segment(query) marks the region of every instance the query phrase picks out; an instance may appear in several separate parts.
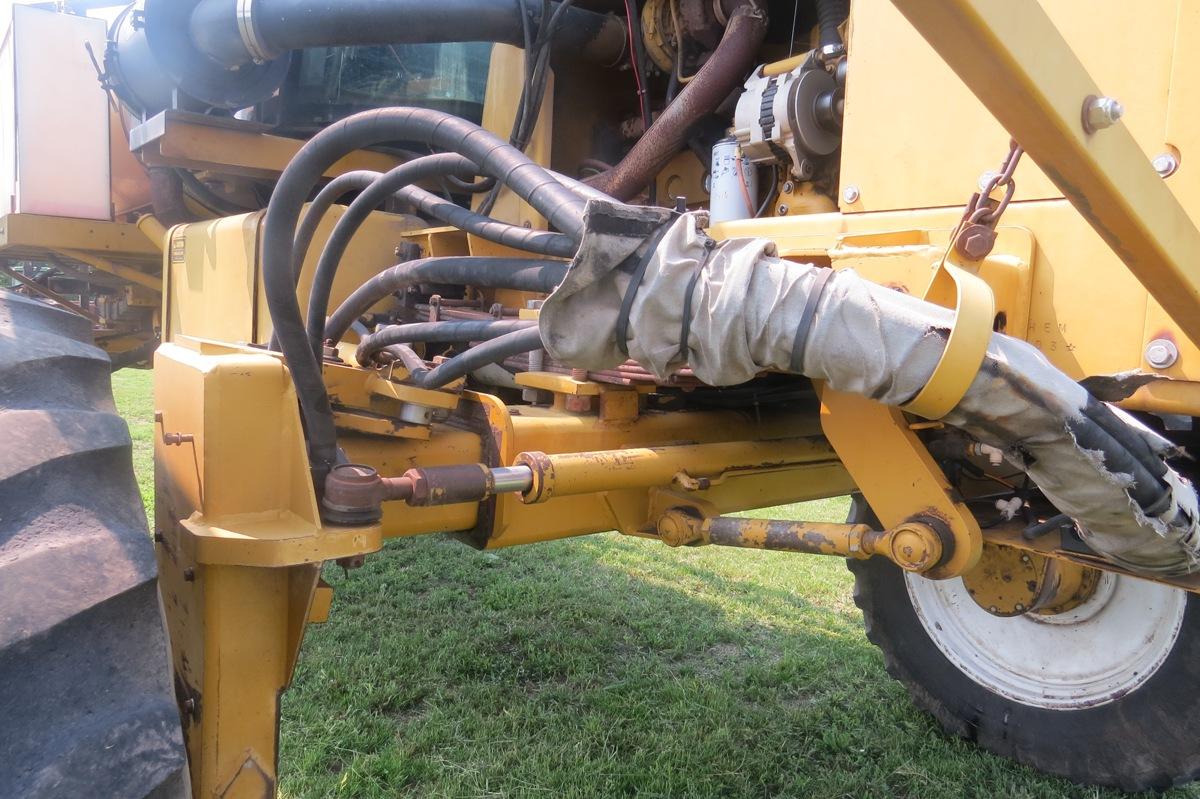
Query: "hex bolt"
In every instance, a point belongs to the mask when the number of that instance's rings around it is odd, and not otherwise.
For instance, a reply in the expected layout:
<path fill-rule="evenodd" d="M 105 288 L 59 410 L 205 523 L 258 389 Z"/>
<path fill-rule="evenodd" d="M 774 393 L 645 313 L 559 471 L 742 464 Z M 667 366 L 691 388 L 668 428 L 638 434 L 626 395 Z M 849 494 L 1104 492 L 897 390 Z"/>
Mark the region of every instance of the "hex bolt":
<path fill-rule="evenodd" d="M 856 202 L 860 199 L 860 189 L 855 185 L 847 185 L 843 191 L 843 199 L 848 204 L 852 204 Z"/>
<path fill-rule="evenodd" d="M 1166 178 L 1170 176 L 1176 172 L 1179 166 L 1178 158 L 1173 154 L 1168 152 L 1157 155 L 1151 162 L 1155 170 L 1161 177 Z"/>
<path fill-rule="evenodd" d="M 1114 98 L 1105 96 L 1100 97 L 1090 96 L 1084 102 L 1082 118 L 1084 130 L 1089 134 L 1110 127 L 1122 118 L 1124 110 L 1120 102 Z"/>
<path fill-rule="evenodd" d="M 1145 359 L 1154 369 L 1166 369 L 1175 364 L 1179 356 L 1178 348 L 1174 342 L 1167 339 L 1155 339 L 1148 343 L 1145 350 Z"/>
<path fill-rule="evenodd" d="M 787 215 L 789 208 L 786 204 L 780 204 L 777 209 L 777 216 L 783 216 Z"/>
<path fill-rule="evenodd" d="M 791 194 L 794 189 L 794 185 L 792 181 L 785 181 L 782 188 L 783 193 L 787 194 Z"/>

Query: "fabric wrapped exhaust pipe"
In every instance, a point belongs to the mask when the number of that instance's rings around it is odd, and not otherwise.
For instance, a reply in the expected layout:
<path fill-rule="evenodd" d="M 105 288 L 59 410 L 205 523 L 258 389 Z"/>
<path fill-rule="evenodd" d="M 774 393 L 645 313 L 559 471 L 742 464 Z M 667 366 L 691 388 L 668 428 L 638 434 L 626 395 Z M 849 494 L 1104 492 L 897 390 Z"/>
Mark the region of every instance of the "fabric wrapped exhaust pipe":
<path fill-rule="evenodd" d="M 767 370 L 797 373 L 824 381 L 832 388 L 898 406 L 910 401 L 927 383 L 943 353 L 954 312 L 866 280 L 848 269 L 835 272 L 778 258 L 771 240 L 742 238 L 717 242 L 704 235 L 695 213 L 672 219 L 670 212 L 593 202 L 587 208 L 584 241 L 561 286 L 543 303 L 539 323 L 545 348 L 554 358 L 580 368 L 606 370 L 631 357 L 662 379 L 687 364 L 702 381 L 715 386 L 740 384 Z M 1004 451 L 1007 460 L 1027 472 L 1048 499 L 1079 524 L 1084 540 L 1099 554 L 1118 565 L 1149 575 L 1181 575 L 1195 570 L 1200 554 L 1197 497 L 1192 485 L 1166 463 L 1181 451 L 1119 409 L 1097 400 L 1024 341 L 993 333 L 983 362 L 964 397 L 942 421 Z M 803 316 L 808 327 L 799 352 L 792 353 Z"/>

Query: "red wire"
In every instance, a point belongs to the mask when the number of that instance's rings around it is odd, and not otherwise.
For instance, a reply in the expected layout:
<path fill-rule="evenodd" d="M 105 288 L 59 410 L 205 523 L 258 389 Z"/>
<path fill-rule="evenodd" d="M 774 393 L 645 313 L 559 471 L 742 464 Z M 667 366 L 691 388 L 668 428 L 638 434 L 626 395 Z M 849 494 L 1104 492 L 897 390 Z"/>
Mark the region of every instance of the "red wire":
<path fill-rule="evenodd" d="M 627 31 L 630 48 L 630 58 L 638 93 L 639 114 L 642 118 L 644 128 L 648 129 L 651 123 L 645 105 L 642 101 L 645 93 L 637 55 L 637 50 L 634 42 L 632 26 L 632 16 L 635 12 L 631 0 L 624 0 L 624 4 L 627 14 Z"/>

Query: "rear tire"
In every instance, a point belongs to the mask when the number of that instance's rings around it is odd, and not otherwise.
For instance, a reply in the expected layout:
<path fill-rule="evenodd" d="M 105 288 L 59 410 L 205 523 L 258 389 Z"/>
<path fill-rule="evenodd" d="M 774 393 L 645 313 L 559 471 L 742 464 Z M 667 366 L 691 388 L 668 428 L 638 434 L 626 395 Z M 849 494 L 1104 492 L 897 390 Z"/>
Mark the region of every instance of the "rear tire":
<path fill-rule="evenodd" d="M 163 797 L 188 795 L 186 763 L 157 593 L 154 554 L 133 473 L 129 430 L 113 408 L 108 357 L 91 343 L 91 325 L 81 317 L 5 291 L 0 295 L 0 797 Z"/>
<path fill-rule="evenodd" d="M 863 612 L 868 639 L 881 649 L 888 673 L 906 687 L 915 705 L 932 714 L 948 732 L 967 738 L 990 751 L 1075 782 L 1116 787 L 1126 790 L 1165 789 L 1200 777 L 1200 645 L 1200 597 L 1121 576 L 1111 600 L 1139 603 L 1137 617 L 1157 613 L 1164 621 L 1143 626 L 1159 637 L 1120 647 L 1141 632 L 1120 630 L 1140 625 L 1128 614 L 1110 613 L 1111 623 L 1104 629 L 1105 606 L 1090 617 L 1086 634 L 1094 640 L 1110 635 L 1114 646 L 1094 649 L 1095 660 L 1112 659 L 1112 669 L 1100 663 L 1108 681 L 1072 681 L 1080 671 L 1078 646 L 1072 649 L 1070 612 L 1047 627 L 1025 669 L 1020 658 L 989 657 L 1000 638 L 962 633 L 982 627 L 976 611 L 999 624 L 1044 624 L 1021 617 L 998 619 L 977 608 L 953 603 L 961 579 L 937 583 L 906 574 L 883 558 L 847 562 L 855 578 L 855 601 Z M 851 521 L 877 523 L 863 500 L 856 496 L 851 511 Z M 1044 684 L 1041 697 L 1034 688 Z"/>

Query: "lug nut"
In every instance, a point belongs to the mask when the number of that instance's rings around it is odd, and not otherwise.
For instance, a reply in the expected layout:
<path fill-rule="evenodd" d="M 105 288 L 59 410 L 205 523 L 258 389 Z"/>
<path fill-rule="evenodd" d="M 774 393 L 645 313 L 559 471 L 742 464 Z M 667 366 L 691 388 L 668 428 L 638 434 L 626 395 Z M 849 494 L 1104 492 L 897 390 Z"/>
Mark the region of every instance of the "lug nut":
<path fill-rule="evenodd" d="M 1122 118 L 1124 110 L 1120 102 L 1114 98 L 1105 96 L 1101 97 L 1090 96 L 1086 99 L 1083 108 L 1083 127 L 1088 134 L 1110 127 Z"/>
<path fill-rule="evenodd" d="M 1175 343 L 1167 339 L 1155 339 L 1148 343 L 1145 350 L 1145 359 L 1154 369 L 1166 369 L 1175 364 L 1179 356 L 1179 352 Z"/>

